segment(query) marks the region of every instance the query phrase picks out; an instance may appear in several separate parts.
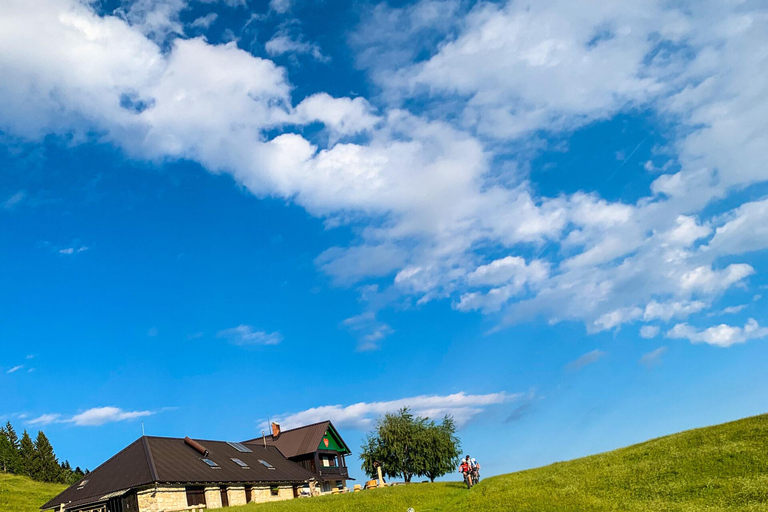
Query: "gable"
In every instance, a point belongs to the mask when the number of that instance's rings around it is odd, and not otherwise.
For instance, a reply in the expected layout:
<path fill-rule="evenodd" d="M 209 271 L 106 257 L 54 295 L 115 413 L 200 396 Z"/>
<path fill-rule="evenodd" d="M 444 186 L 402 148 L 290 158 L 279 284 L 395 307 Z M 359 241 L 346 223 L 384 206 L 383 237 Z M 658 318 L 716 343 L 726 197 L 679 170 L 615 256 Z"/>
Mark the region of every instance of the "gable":
<path fill-rule="evenodd" d="M 333 427 L 329 424 L 327 429 L 320 442 L 317 450 L 332 450 L 347 454 L 350 453 L 348 449 L 341 439 L 340 437 Z"/>

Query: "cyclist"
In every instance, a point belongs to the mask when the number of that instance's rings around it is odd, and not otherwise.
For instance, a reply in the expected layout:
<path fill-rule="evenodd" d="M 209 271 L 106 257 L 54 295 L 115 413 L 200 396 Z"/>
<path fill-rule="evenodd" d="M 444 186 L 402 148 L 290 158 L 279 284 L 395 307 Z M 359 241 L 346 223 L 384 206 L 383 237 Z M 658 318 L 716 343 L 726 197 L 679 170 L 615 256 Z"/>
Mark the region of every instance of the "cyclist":
<path fill-rule="evenodd" d="M 480 465 L 481 464 L 477 463 L 476 459 L 472 458 L 470 461 L 470 467 L 472 471 L 473 480 L 473 484 L 479 483 L 480 479 L 480 475 L 479 473 L 480 469 Z"/>
<path fill-rule="evenodd" d="M 460 472 L 463 476 L 465 484 L 466 484 L 468 489 L 472 487 L 473 483 L 472 478 L 472 469 L 469 462 L 469 458 L 467 455 L 467 459 L 462 459 L 460 467 Z"/>

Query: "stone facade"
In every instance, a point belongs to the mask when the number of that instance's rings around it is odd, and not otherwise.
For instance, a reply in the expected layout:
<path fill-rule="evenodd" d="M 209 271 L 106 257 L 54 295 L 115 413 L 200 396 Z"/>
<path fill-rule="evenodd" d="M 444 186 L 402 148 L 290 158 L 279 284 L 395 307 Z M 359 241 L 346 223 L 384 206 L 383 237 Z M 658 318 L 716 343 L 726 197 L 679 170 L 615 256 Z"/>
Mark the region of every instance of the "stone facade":
<path fill-rule="evenodd" d="M 137 494 L 139 508 L 139 512 L 158 512 L 166 510 L 175 510 L 183 508 L 187 506 L 186 487 L 159 486 L 157 488 L 153 487 L 141 490 Z"/>
<path fill-rule="evenodd" d="M 231 506 L 245 505 L 246 503 L 245 486 L 232 486 L 227 488 L 227 494 L 230 507 Z"/>
<path fill-rule="evenodd" d="M 177 486 L 158 486 L 137 491 L 137 495 L 139 507 L 139 512 L 160 512 L 185 509 L 187 505 L 186 487 Z M 260 503 L 285 500 L 294 498 L 294 490 L 292 485 L 275 486 L 276 494 L 273 494 L 273 487 L 265 486 L 253 486 L 252 491 L 252 502 Z M 245 486 L 235 485 L 227 488 L 227 495 L 230 506 L 245 505 L 246 501 Z M 216 509 L 222 507 L 220 487 L 216 486 L 205 487 L 206 509 Z"/>
<path fill-rule="evenodd" d="M 272 487 L 253 487 L 252 494 L 252 502 L 261 503 L 265 502 L 285 500 L 294 498 L 293 486 L 277 486 L 277 494 L 272 494 Z"/>

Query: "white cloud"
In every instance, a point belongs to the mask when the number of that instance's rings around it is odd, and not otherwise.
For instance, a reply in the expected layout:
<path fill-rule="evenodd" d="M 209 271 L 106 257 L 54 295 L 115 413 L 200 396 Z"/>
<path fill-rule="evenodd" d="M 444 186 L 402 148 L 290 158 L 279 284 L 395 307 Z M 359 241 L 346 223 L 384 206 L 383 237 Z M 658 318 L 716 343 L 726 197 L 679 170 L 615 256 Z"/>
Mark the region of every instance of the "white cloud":
<path fill-rule="evenodd" d="M 567 364 L 566 367 L 571 370 L 578 370 L 586 366 L 593 364 L 597 362 L 601 359 L 606 356 L 606 353 L 602 351 L 596 349 L 581 356 L 575 360 Z"/>
<path fill-rule="evenodd" d="M 671 318 L 683 318 L 700 311 L 706 307 L 706 303 L 699 301 L 672 301 L 665 303 L 660 303 L 654 300 L 647 304 L 643 313 L 643 320 L 647 321 L 660 319 L 668 322 Z"/>
<path fill-rule="evenodd" d="M 661 358 L 668 350 L 667 346 L 663 346 L 650 352 L 643 354 L 639 360 L 640 364 L 647 366 L 649 368 L 659 365 L 661 362 Z"/>
<path fill-rule="evenodd" d="M 108 406 L 89 409 L 81 413 L 75 415 L 70 419 L 65 421 L 71 422 L 78 426 L 99 426 L 108 423 L 130 420 L 154 414 L 152 411 L 126 411 L 115 407 Z"/>
<path fill-rule="evenodd" d="M 645 325 L 640 328 L 639 333 L 642 338 L 649 339 L 655 338 L 660 333 L 660 327 L 655 325 Z"/>
<path fill-rule="evenodd" d="M 283 14 L 291 10 L 293 2 L 293 0 L 270 0 L 269 5 L 270 9 L 280 14 Z"/>
<path fill-rule="evenodd" d="M 279 30 L 265 45 L 265 49 L 270 56 L 279 56 L 287 54 L 306 54 L 310 55 L 316 60 L 322 62 L 326 62 L 330 59 L 323 54 L 318 44 L 305 41 L 302 34 L 296 34 L 286 30 Z"/>
<path fill-rule="evenodd" d="M 7 370 L 6 373 L 9 374 L 14 373 L 24 368 L 24 365 L 17 365 Z"/>
<path fill-rule="evenodd" d="M 89 248 L 86 246 L 81 246 L 77 247 L 67 247 L 59 250 L 58 253 L 62 255 L 73 255 L 81 253 L 87 251 Z"/>
<path fill-rule="evenodd" d="M 750 318 L 747 322 L 744 327 L 732 326 L 725 324 L 716 325 L 703 330 L 699 330 L 685 323 L 677 324 L 665 334 L 668 338 L 679 339 L 687 339 L 694 343 L 704 343 L 720 347 L 728 347 L 732 345 L 744 343 L 749 340 L 763 338 L 768 336 L 768 328 L 761 328 L 755 319 Z"/>
<path fill-rule="evenodd" d="M 126 411 L 116 407 L 106 406 L 92 408 L 70 417 L 66 417 L 61 414 L 55 413 L 51 413 L 43 414 L 35 418 L 28 421 L 27 424 L 43 426 L 55 423 L 71 423 L 77 426 L 100 426 L 105 424 L 130 420 L 155 414 L 153 411 Z"/>
<path fill-rule="evenodd" d="M 377 319 L 374 311 L 368 311 L 359 315 L 345 319 L 342 324 L 359 337 L 358 350 L 362 351 L 375 350 L 381 348 L 381 341 L 385 338 L 394 333 L 394 329 L 388 324 Z"/>
<path fill-rule="evenodd" d="M 476 4 L 465 17 L 463 3 L 423 1 L 400 10 L 379 5 L 354 39 L 382 92 L 374 101 L 317 94 L 293 105 L 286 70 L 231 45 L 213 45 L 201 38 L 185 39 L 177 15 L 186 6 L 181 0 L 137 1 L 119 16 L 98 16 L 91 3 L 72 0 L 42 0 L 35 10 L 20 0 L 0 2 L 0 130 L 30 142 L 54 132 L 76 143 L 91 140 L 116 144 L 132 157 L 152 160 L 191 159 L 214 173 L 227 173 L 253 194 L 291 200 L 332 227 L 354 223 L 355 238 L 349 246 L 329 248 L 316 263 L 339 284 L 378 281 L 381 297 L 410 297 L 417 303 L 446 298 L 459 310 L 482 310 L 514 323 L 542 316 L 551 322 L 576 319 L 593 331 L 618 328 L 628 322 L 682 318 L 711 307 L 724 291 L 746 283 L 756 269 L 740 261 L 723 263 L 717 258 L 764 246 L 761 222 L 765 207 L 760 200 L 714 217 L 703 207 L 735 190 L 768 179 L 763 156 L 768 143 L 768 55 L 754 50 L 768 44 L 765 9 L 755 4 L 691 3 L 685 9 L 652 0 L 606 5 L 598 1 Z M 538 133 L 567 136 L 572 130 L 634 108 L 677 124 L 668 146 L 673 166 L 662 166 L 647 196 L 632 203 L 606 200 L 593 191 L 543 196 L 522 170 L 538 150 L 512 153 L 516 161 L 509 164 L 509 147 L 547 148 Z M 285 26 L 266 49 L 274 53 L 303 51 L 324 58 L 318 47 Z M 327 136 L 311 142 L 294 130 L 313 121 L 324 124 Z M 405 109 L 408 99 L 423 100 L 418 115 Z"/>
<path fill-rule="evenodd" d="M 283 336 L 278 332 L 256 331 L 251 325 L 238 325 L 240 326 L 219 331 L 216 336 L 220 338 L 226 339 L 231 343 L 235 345 L 245 346 L 250 345 L 274 345 L 278 344 L 283 340 Z"/>
<path fill-rule="evenodd" d="M 706 247 L 721 254 L 739 254 L 768 248 L 768 199 L 744 204 L 730 212 L 726 218 L 727 222 L 716 229 L 715 235 Z"/>
<path fill-rule="evenodd" d="M 218 13 L 212 12 L 208 14 L 195 19 L 189 26 L 193 28 L 203 29 L 207 29 L 218 19 Z"/>
<path fill-rule="evenodd" d="M 503 392 L 480 395 L 473 395 L 460 392 L 449 395 L 424 395 L 388 401 L 372 402 L 362 402 L 346 406 L 340 405 L 329 405 L 312 408 L 304 411 L 282 415 L 275 419 L 286 429 L 330 419 L 336 426 L 364 430 L 371 428 L 377 418 L 387 413 L 395 412 L 404 407 L 410 408 L 412 413 L 438 420 L 447 414 L 452 415 L 458 426 L 463 427 L 474 417 L 490 407 L 519 399 L 525 395 L 521 393 L 511 394 Z"/>
<path fill-rule="evenodd" d="M 735 314 L 740 312 L 746 308 L 747 307 L 749 307 L 745 304 L 741 304 L 743 305 L 731 306 L 727 307 L 723 309 L 723 313 L 728 314 Z"/>
<path fill-rule="evenodd" d="M 57 423 L 61 421 L 61 414 L 43 414 L 28 421 L 27 424 L 30 425 L 36 425 L 43 426 L 48 425 L 53 423 Z"/>
<path fill-rule="evenodd" d="M 370 130 L 380 120 L 373 111 L 373 107 L 363 98 L 334 98 L 325 93 L 318 93 L 306 98 L 296 106 L 297 121 L 301 123 L 321 122 L 336 133 L 343 135 L 350 135 Z"/>

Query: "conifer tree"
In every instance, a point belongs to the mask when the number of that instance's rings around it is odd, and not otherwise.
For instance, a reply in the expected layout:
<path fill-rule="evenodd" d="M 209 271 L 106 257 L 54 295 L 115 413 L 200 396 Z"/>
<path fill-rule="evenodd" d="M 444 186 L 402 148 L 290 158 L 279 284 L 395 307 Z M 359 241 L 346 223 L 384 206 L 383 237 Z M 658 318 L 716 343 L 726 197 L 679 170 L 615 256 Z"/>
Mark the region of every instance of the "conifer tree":
<path fill-rule="evenodd" d="M 8 420 L 5 427 L 0 428 L 0 471 L 12 473 L 18 473 L 20 469 L 19 440 L 17 434 Z"/>
<path fill-rule="evenodd" d="M 35 480 L 46 482 L 58 482 L 63 481 L 61 470 L 50 442 L 43 432 L 39 430 L 35 443 L 31 475 Z"/>
<path fill-rule="evenodd" d="M 19 474 L 32 477 L 34 470 L 35 446 L 28 433 L 25 429 L 24 429 L 19 445 L 20 465 Z"/>

